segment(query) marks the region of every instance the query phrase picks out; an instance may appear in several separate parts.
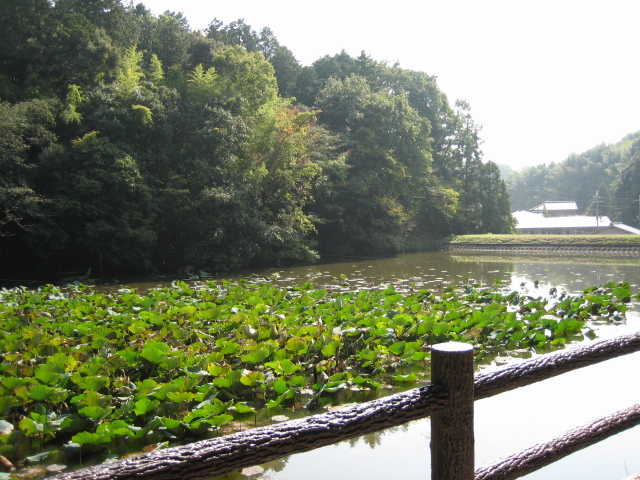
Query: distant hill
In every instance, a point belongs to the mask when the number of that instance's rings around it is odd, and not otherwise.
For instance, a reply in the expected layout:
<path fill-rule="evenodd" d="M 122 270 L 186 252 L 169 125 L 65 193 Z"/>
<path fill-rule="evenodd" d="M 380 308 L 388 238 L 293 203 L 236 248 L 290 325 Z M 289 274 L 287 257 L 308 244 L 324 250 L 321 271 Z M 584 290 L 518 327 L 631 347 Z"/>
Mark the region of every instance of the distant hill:
<path fill-rule="evenodd" d="M 623 197 L 616 193 L 616 189 L 620 183 L 622 173 L 631 164 L 640 143 L 640 131 L 628 135 L 615 144 L 602 144 L 580 154 L 572 154 L 562 162 L 534 166 L 508 175 L 505 180 L 511 201 L 512 211 L 528 209 L 544 201 L 553 200 L 572 200 L 576 202 L 580 213 L 607 215 L 614 221 L 622 221 L 623 215 L 628 203 L 634 199 L 625 193 Z"/>

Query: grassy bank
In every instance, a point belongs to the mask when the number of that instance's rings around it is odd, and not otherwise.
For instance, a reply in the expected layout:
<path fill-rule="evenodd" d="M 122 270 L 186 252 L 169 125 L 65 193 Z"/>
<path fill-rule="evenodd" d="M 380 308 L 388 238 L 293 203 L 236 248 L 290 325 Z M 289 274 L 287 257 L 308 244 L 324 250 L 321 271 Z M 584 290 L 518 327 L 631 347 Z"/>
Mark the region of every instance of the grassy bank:
<path fill-rule="evenodd" d="M 640 245 L 640 235 L 496 235 L 489 234 L 485 235 L 466 235 L 454 236 L 445 240 L 443 243 L 460 244 L 485 244 L 508 245 L 576 245 Z"/>

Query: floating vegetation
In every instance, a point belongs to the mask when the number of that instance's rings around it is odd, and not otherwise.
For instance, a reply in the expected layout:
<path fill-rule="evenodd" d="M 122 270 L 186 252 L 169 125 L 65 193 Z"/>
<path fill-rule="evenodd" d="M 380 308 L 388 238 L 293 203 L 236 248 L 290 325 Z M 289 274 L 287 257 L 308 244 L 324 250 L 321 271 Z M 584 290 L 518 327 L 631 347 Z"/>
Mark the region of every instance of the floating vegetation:
<path fill-rule="evenodd" d="M 319 288 L 309 283 L 284 289 L 266 281 L 206 282 L 194 286 L 178 280 L 169 288 L 152 289 L 143 294 L 129 288 L 103 292 L 80 284 L 65 291 L 49 285 L 34 291 L 22 288 L 0 291 L 0 417 L 0 455 L 14 465 L 46 464 L 55 469 L 93 455 L 118 455 L 145 448 L 161 448 L 172 442 L 185 441 L 226 432 L 233 425 L 265 421 L 282 421 L 291 408 L 330 406 L 340 393 L 351 401 L 361 401 L 377 390 L 414 384 L 428 379 L 431 344 L 452 341 L 473 343 L 478 361 L 509 351 L 518 356 L 561 347 L 567 342 L 595 335 L 586 322 L 624 322 L 627 303 L 632 299 L 629 283 L 614 283 L 586 289 L 582 295 L 569 296 L 553 291 L 551 296 L 536 298 L 522 292 L 505 292 L 499 281 L 489 288 L 468 280 L 460 285 L 445 284 L 433 290 L 418 288 L 416 284 L 355 288 L 344 282 Z"/>

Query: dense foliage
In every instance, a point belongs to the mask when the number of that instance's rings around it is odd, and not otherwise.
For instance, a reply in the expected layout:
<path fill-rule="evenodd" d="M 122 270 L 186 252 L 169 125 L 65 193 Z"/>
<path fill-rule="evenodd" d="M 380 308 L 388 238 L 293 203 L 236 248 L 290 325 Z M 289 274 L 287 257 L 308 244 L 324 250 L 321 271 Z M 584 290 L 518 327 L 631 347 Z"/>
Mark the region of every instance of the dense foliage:
<path fill-rule="evenodd" d="M 267 27 L 258 33 L 241 21 L 225 25 L 214 19 L 205 32 L 192 31 L 182 14 L 168 12 L 156 17 L 141 4 L 134 7 L 121 0 L 7 0 L 0 5 L 0 257 L 5 271 L 87 272 L 175 271 L 188 266 L 227 269 L 249 265 L 314 260 L 318 251 L 342 254 L 394 252 L 418 247 L 451 233 L 506 233 L 512 228 L 508 197 L 496 164 L 482 162 L 478 130 L 464 101 L 451 107 L 433 77 L 372 60 L 364 53 L 356 59 L 344 53 L 321 58 L 310 66 L 302 66 Z"/>
<path fill-rule="evenodd" d="M 623 222 L 629 225 L 640 227 L 640 140 L 636 140 L 632 146 L 629 155 L 629 161 L 623 169 L 619 179 L 615 186 L 614 197 L 618 202 L 619 208 L 616 213 L 618 218 Z"/>
<path fill-rule="evenodd" d="M 640 184 L 635 180 L 633 171 L 638 169 L 640 142 L 640 132 L 628 135 L 616 144 L 602 144 L 580 154 L 572 154 L 563 162 L 539 165 L 510 174 L 506 179 L 507 187 L 514 210 L 529 209 L 548 200 L 568 200 L 576 202 L 581 214 L 597 215 L 606 215 L 613 220 L 634 226 L 638 226 L 638 198 L 640 194 Z"/>
<path fill-rule="evenodd" d="M 269 418 L 289 411 L 366 399 L 369 393 L 391 384 L 408 384 L 429 378 L 430 345 L 450 341 L 473 343 L 477 359 L 490 359 L 501 353 L 546 351 L 595 334 L 585 323 L 590 320 L 611 323 L 624 322 L 626 307 L 632 296 L 628 282 L 585 289 L 583 295 L 569 296 L 553 290 L 548 298 L 504 290 L 498 282 L 489 289 L 470 280 L 458 285 L 445 285 L 436 290 L 418 289 L 411 284 L 383 285 L 357 290 L 347 283 L 319 288 L 309 284 L 284 289 L 264 280 L 192 284 L 180 283 L 142 293 L 129 289 L 95 291 L 81 284 L 66 292 L 48 285 L 37 290 L 19 288 L 0 291 L 0 320 L 4 326 L 0 339 L 0 455 L 14 462 L 74 463 L 80 456 L 95 452 L 123 454 L 152 443 L 178 441 L 218 432 L 232 422 Z"/>

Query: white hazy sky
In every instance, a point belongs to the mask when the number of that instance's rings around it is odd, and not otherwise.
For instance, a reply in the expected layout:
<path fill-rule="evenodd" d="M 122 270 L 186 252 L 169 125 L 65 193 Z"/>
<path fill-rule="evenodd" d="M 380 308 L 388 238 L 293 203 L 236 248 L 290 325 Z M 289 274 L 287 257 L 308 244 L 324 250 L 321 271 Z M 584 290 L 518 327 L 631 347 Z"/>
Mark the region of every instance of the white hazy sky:
<path fill-rule="evenodd" d="M 425 72 L 438 78 L 438 85 L 452 104 L 459 98 L 470 102 L 473 119 L 482 126 L 484 159 L 518 168 L 564 160 L 572 153 L 580 153 L 602 143 L 614 143 L 629 133 L 640 130 L 640 65 L 638 61 L 640 0 L 434 0 L 381 2 L 358 0 L 324 0 L 316 2 L 301 2 L 297 0 L 134 0 L 158 15 L 168 10 L 185 14 L 192 29 L 205 29 L 214 17 L 227 24 L 241 18 L 256 31 L 268 26 L 282 45 L 288 47 L 302 64 L 309 65 L 322 56 L 339 53 L 343 49 L 355 57 L 363 50 L 376 61 L 399 62 L 401 67 Z"/>

